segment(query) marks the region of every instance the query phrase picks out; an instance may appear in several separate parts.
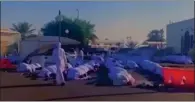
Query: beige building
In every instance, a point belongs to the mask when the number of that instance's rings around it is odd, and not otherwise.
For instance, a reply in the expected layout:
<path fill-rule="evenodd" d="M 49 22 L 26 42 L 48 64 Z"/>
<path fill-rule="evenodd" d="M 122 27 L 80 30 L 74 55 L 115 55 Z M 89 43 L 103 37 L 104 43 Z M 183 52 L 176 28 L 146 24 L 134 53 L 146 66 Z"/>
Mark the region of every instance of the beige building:
<path fill-rule="evenodd" d="M 2 29 L 0 30 L 0 34 L 1 38 L 0 36 L 1 40 L 0 39 L 1 43 L 0 41 L 1 45 L 1 55 L 5 55 L 7 53 L 8 49 L 8 47 L 16 42 L 19 42 L 20 37 L 20 33 L 13 31 L 12 31 L 8 29 Z"/>

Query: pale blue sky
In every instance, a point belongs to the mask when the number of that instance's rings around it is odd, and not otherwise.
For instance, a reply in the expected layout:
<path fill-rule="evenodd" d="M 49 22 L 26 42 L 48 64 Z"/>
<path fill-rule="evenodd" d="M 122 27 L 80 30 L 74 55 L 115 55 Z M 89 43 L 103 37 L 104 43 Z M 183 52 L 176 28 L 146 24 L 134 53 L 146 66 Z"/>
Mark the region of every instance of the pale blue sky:
<path fill-rule="evenodd" d="M 115 2 L 74 2 L 46 2 L 44 1 L 40 2 L 36 1 L 32 2 L 12 2 L 5 1 L 1 3 L 1 26 L 5 28 L 10 28 L 13 22 L 14 23 L 26 21 L 34 25 L 37 31 L 46 23 L 54 18 L 58 13 L 59 8 L 63 14 L 69 17 L 76 17 L 77 15 L 76 9 L 80 9 L 80 18 L 91 21 L 91 23 L 95 24 L 96 35 L 102 39 L 106 38 L 120 40 L 128 36 L 132 36 L 132 38 L 140 42 L 144 40 L 149 31 L 153 29 L 157 29 L 166 28 L 166 24 L 168 24 L 170 20 L 175 22 L 195 17 L 194 16 L 194 1 L 137 1 Z"/>

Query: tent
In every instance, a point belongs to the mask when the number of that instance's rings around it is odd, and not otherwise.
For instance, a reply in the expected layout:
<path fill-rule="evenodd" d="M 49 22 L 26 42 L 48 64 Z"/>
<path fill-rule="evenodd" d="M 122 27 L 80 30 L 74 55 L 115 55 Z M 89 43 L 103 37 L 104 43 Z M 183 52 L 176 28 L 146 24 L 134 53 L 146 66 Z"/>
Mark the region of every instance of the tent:
<path fill-rule="evenodd" d="M 36 37 L 31 37 L 26 39 L 22 41 L 21 40 L 20 47 L 20 56 L 22 59 L 26 57 L 28 55 L 33 52 L 37 49 L 42 48 L 46 48 L 47 50 L 48 46 L 50 47 L 57 43 L 58 41 L 59 43 L 59 37 L 57 36 L 38 36 Z M 76 45 L 81 43 L 75 40 L 64 37 L 60 37 L 60 42 L 61 40 L 62 45 Z"/>

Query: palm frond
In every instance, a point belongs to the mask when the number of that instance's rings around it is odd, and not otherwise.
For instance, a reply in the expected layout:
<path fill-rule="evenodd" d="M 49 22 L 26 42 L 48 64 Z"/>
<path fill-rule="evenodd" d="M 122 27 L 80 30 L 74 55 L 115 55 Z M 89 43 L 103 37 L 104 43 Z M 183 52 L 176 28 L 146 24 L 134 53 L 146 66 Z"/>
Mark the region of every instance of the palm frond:
<path fill-rule="evenodd" d="M 12 26 L 11 30 L 16 31 L 20 33 L 23 40 L 27 35 L 29 35 L 34 34 L 32 33 L 36 30 L 34 29 L 32 29 L 32 24 L 30 24 L 27 22 L 20 22 L 16 24 L 12 24 Z"/>

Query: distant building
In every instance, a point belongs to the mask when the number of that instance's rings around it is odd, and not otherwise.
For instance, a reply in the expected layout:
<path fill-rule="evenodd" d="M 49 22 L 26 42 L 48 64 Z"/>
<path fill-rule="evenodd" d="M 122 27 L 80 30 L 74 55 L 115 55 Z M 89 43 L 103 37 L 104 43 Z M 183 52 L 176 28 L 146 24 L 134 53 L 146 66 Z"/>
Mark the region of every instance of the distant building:
<path fill-rule="evenodd" d="M 41 53 L 48 51 L 50 48 L 51 50 L 53 46 L 58 42 L 59 42 L 59 37 L 57 36 L 32 36 L 30 37 L 29 37 L 25 39 L 20 42 L 20 57 L 23 59 L 24 58 L 34 51 L 36 51 L 38 49 L 40 50 L 40 54 Z M 75 40 L 64 37 L 60 37 L 60 38 L 62 45 L 77 45 L 81 43 Z"/>
<path fill-rule="evenodd" d="M 167 36 L 166 35 L 167 39 L 167 45 L 168 47 L 172 47 L 177 53 L 184 53 L 184 54 L 188 53 L 191 48 L 193 47 L 194 41 L 194 18 L 193 18 L 191 19 L 190 19 L 178 22 L 172 23 L 167 25 L 167 34 L 166 32 Z"/>
<path fill-rule="evenodd" d="M 147 41 L 143 42 L 140 46 L 139 44 L 139 47 L 150 47 L 161 48 L 165 48 L 166 46 L 166 42 L 154 41 Z"/>
<path fill-rule="evenodd" d="M 122 41 L 118 41 L 105 39 L 106 40 L 96 40 L 94 43 L 90 42 L 89 45 L 90 46 L 93 48 L 103 48 L 108 49 L 113 47 L 117 48 L 121 47 L 122 44 L 123 46 L 123 42 Z"/>
<path fill-rule="evenodd" d="M 1 45 L 1 55 L 5 55 L 7 53 L 8 47 L 9 46 L 19 41 L 20 37 L 20 33 L 13 31 L 12 31 L 8 29 L 1 29 L 0 31 L 0 35 L 1 41 L 0 39 L 1 43 L 0 41 Z"/>

